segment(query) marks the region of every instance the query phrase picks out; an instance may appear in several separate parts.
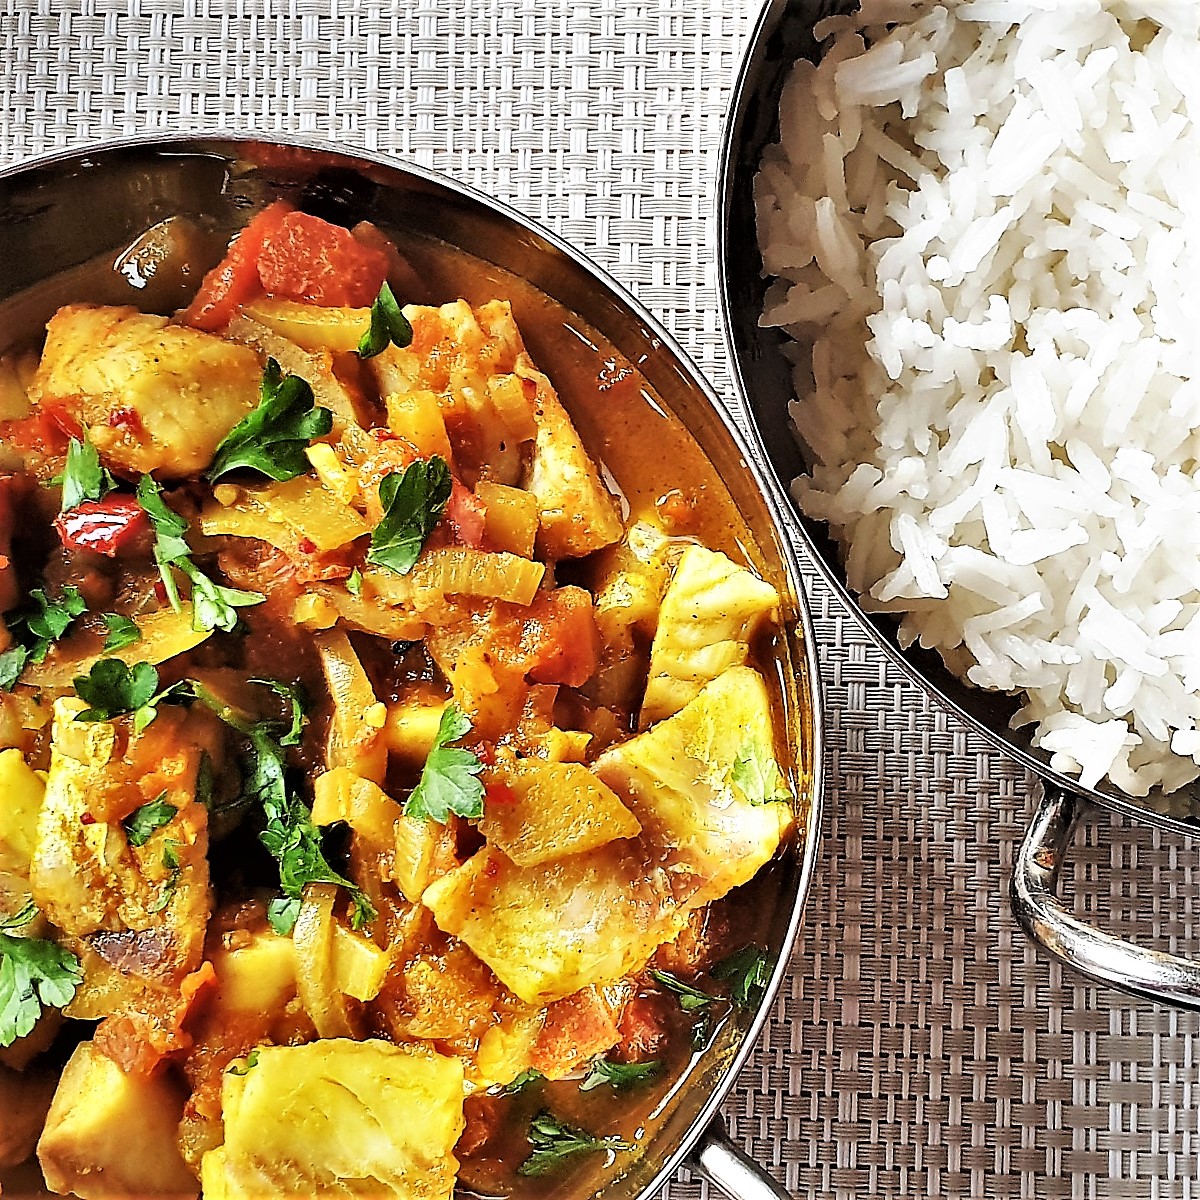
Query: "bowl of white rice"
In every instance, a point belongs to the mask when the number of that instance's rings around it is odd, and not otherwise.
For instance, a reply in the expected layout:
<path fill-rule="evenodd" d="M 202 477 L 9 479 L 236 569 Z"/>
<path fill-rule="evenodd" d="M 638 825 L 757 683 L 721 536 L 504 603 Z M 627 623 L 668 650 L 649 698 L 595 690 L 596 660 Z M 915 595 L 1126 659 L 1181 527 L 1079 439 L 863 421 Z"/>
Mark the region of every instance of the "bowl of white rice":
<path fill-rule="evenodd" d="M 734 375 L 759 427 L 767 457 L 792 494 L 809 555 L 892 657 L 1050 784 L 1014 884 L 1022 920 L 1045 942 L 1061 936 L 1035 928 L 1050 906 L 1058 863 L 1081 798 L 1193 834 L 1200 818 L 1200 4 L 1187 0 L 866 0 L 852 13 L 847 3 L 776 0 L 764 10 L 734 95 L 722 167 L 722 290 Z M 1122 965 L 1104 977 L 1135 987 Z M 1022 871 L 1051 864 L 1040 884 Z M 1162 996 L 1162 979 L 1140 989 Z"/>

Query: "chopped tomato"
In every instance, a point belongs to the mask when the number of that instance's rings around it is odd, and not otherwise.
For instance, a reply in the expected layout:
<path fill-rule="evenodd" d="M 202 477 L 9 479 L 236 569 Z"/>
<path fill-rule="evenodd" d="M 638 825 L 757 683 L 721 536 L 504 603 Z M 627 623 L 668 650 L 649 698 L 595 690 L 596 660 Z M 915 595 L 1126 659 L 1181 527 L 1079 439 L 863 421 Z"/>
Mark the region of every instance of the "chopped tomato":
<path fill-rule="evenodd" d="M 112 495 L 97 501 L 85 501 L 57 517 L 54 523 L 62 544 L 66 549 L 87 550 L 114 558 L 149 530 L 148 516 L 134 496 Z"/>
<path fill-rule="evenodd" d="M 181 316 L 183 322 L 196 328 L 212 332 L 222 329 L 232 318 L 239 307 L 263 291 L 258 269 L 259 258 L 266 244 L 293 210 L 292 206 L 284 201 L 276 201 L 256 215 L 232 242 L 223 261 L 206 275 L 195 298 Z"/>
<path fill-rule="evenodd" d="M 258 275 L 262 286 L 269 294 L 326 306 L 366 307 L 372 304 L 386 279 L 389 264 L 387 254 L 378 248 L 361 243 L 346 229 L 301 212 L 292 212 L 286 216 L 264 245 L 258 259 Z"/>
<path fill-rule="evenodd" d="M 532 661 L 526 672 L 535 682 L 561 684 L 578 688 L 593 675 L 597 667 L 600 641 L 590 594 L 581 588 L 563 587 L 535 600 L 522 633 L 522 649 L 528 652 Z"/>
<path fill-rule="evenodd" d="M 452 530 L 456 544 L 478 549 L 483 544 L 486 509 L 483 501 L 458 480 L 454 478 L 451 495 L 445 510 L 445 518 Z"/>

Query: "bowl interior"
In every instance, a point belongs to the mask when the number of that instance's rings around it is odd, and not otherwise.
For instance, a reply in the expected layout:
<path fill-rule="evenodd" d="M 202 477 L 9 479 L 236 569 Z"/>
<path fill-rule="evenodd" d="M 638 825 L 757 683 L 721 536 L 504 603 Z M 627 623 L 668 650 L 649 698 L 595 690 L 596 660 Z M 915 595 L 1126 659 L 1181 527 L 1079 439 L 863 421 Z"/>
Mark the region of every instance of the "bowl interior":
<path fill-rule="evenodd" d="M 759 327 L 768 281 L 763 275 L 755 219 L 753 183 L 765 147 L 778 140 L 780 94 L 793 63 L 802 57 L 815 59 L 820 55 L 812 26 L 832 11 L 848 7 L 842 0 L 772 0 L 763 12 L 744 63 L 726 129 L 719 194 L 722 209 L 721 294 L 735 380 L 761 433 L 767 458 L 785 490 L 793 479 L 809 470 L 788 419 L 788 403 L 795 396 L 791 365 L 782 352 L 788 340 L 779 329 Z M 808 551 L 823 576 L 847 603 L 884 652 L 910 676 L 932 690 L 945 705 L 1028 768 L 1107 807 L 1192 834 L 1197 828 L 1192 818 L 1177 815 L 1186 801 L 1200 814 L 1200 786 L 1194 783 L 1170 796 L 1175 816 L 1164 813 L 1168 803 L 1162 793 L 1135 799 L 1107 784 L 1091 789 L 1051 768 L 1048 755 L 1032 746 L 1027 732 L 1009 727 L 1019 703 L 1011 696 L 970 687 L 949 672 L 938 653 L 915 646 L 902 650 L 897 639 L 898 622 L 889 616 L 864 612 L 846 582 L 840 552 L 824 524 L 808 517 L 793 505 Z"/>
<path fill-rule="evenodd" d="M 30 335 L 69 294 L 70 280 L 100 255 L 110 255 L 151 225 L 171 215 L 190 215 L 211 228 L 218 245 L 245 223 L 249 211 L 283 195 L 307 210 L 347 226 L 367 218 L 402 240 L 406 233 L 442 242 L 524 279 L 596 331 L 641 371 L 656 400 L 677 416 L 715 467 L 753 536 L 760 568 L 785 598 L 785 658 L 792 670 L 781 672 L 799 798 L 797 835 L 787 854 L 767 868 L 753 903 L 769 903 L 772 911 L 768 940 L 779 961 L 767 1002 L 740 1024 L 727 1024 L 680 1084 L 663 1097 L 641 1133 L 645 1150 L 622 1177 L 582 1172 L 568 1190 L 555 1186 L 553 1194 L 632 1196 L 650 1192 L 672 1172 L 718 1107 L 767 1015 L 769 1000 L 785 971 L 814 860 L 820 809 L 820 725 L 811 631 L 792 547 L 779 531 L 779 499 L 770 482 L 760 481 L 712 392 L 655 322 L 569 248 L 491 202 L 422 171 L 338 154 L 325 148 L 270 145 L 256 142 L 163 140 L 56 158 L 27 169 L 0 173 L 0 305 L 20 292 L 30 299 L 16 316 Z M 538 332 L 516 312 L 535 358 L 539 358 Z M 85 212 L 103 213 L 103 221 L 80 220 Z M 7 327 L 0 342 L 11 342 L 15 329 Z"/>

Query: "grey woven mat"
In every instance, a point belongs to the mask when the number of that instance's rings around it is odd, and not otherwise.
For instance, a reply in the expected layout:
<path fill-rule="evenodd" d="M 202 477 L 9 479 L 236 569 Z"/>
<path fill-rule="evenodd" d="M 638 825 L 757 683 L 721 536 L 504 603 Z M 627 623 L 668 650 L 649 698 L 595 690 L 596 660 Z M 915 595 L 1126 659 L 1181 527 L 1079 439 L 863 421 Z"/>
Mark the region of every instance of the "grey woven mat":
<path fill-rule="evenodd" d="M 813 581 L 828 702 L 830 790 L 822 861 L 786 992 L 727 1109 L 733 1134 L 798 1196 L 1188 1196 L 1200 1191 L 1200 1020 L 1083 985 L 1037 956 L 1015 927 L 1005 898 L 1010 865 L 1028 813 L 1030 781 L 893 672 L 847 613 Z M 709 214 L 720 128 L 734 71 L 753 18 L 749 5 L 708 1 L 422 0 L 403 6 L 356 0 L 291 0 L 274 9 L 261 0 L 0 0 L 0 161 L 24 160 L 48 150 L 151 129 L 252 129 L 320 133 L 434 166 L 513 203 L 591 252 L 668 322 L 719 387 L 727 385 L 712 283 L 714 234 Z M 1117 827 L 1106 818 L 1082 834 L 1075 856 L 1076 909 L 1112 928 L 1184 952 L 1197 951 L 1198 864 L 1187 842 Z M 704 1185 L 682 1176 L 669 1189 L 674 1200 L 706 1195 Z"/>

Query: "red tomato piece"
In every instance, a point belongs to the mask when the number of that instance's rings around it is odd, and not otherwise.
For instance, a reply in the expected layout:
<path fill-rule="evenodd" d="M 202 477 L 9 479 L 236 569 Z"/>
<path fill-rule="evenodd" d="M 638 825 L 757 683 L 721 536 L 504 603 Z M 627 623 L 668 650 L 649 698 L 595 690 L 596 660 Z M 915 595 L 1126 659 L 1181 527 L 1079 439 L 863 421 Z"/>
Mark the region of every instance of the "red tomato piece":
<path fill-rule="evenodd" d="M 535 600 L 522 634 L 522 649 L 527 650 L 532 661 L 527 671 L 529 678 L 539 683 L 579 687 L 591 677 L 597 669 L 600 641 L 590 594 L 581 588 L 563 587 Z"/>
<path fill-rule="evenodd" d="M 57 517 L 54 523 L 63 546 L 68 549 L 87 550 L 113 558 L 150 529 L 147 516 L 135 497 L 113 495 L 97 501 L 85 501 Z"/>
<path fill-rule="evenodd" d="M 224 259 L 206 275 L 193 302 L 179 315 L 182 322 L 202 330 L 215 332 L 223 328 L 232 318 L 240 306 L 261 292 L 257 266 L 263 247 L 293 210 L 291 205 L 284 201 L 276 201 L 258 213 L 231 243 Z"/>
<path fill-rule="evenodd" d="M 444 512 L 445 519 L 453 531 L 453 539 L 456 544 L 479 549 L 483 544 L 486 513 L 485 503 L 455 478 L 452 482 L 452 492 Z"/>
<path fill-rule="evenodd" d="M 367 307 L 373 303 L 387 277 L 388 255 L 382 250 L 359 241 L 346 229 L 301 212 L 292 212 L 286 216 L 264 245 L 258 259 L 258 274 L 263 290 L 272 295 L 327 306 Z"/>

